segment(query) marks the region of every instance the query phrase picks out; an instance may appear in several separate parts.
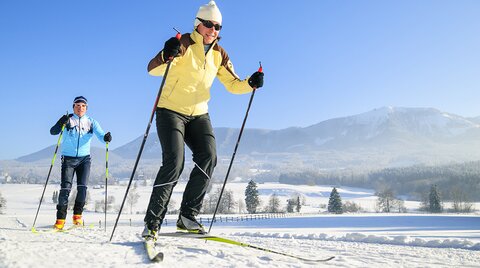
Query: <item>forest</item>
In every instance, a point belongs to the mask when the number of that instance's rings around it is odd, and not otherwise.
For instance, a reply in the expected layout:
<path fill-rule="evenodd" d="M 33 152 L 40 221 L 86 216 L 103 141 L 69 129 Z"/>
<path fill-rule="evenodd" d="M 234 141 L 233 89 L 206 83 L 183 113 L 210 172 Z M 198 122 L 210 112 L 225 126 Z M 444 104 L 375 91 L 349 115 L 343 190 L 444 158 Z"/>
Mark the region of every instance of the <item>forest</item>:
<path fill-rule="evenodd" d="M 419 165 L 407 167 L 389 168 L 372 171 L 337 170 L 328 172 L 322 171 L 313 171 L 293 172 L 283 173 L 279 175 L 279 182 L 293 184 L 322 185 L 344 186 L 368 188 L 375 189 L 390 188 L 399 196 L 407 196 L 411 199 L 418 200 L 422 200 L 425 194 L 429 192 L 431 186 L 436 184 L 441 194 L 443 200 L 452 200 L 458 196 L 462 196 L 469 201 L 479 201 L 480 183 L 480 161 L 457 164 L 452 164 L 437 166 L 429 166 Z"/>

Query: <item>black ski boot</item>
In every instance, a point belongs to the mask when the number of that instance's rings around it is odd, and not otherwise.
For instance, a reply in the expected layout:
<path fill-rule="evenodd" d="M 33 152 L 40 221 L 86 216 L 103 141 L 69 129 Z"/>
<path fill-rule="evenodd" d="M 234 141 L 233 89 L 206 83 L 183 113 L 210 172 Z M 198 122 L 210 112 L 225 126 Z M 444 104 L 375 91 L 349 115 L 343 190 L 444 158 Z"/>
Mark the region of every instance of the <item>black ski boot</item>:
<path fill-rule="evenodd" d="M 180 214 L 179 219 L 178 219 L 176 224 L 177 228 L 177 230 L 182 231 L 186 231 L 190 233 L 206 234 L 206 232 L 204 229 L 203 225 L 198 222 L 193 215 L 188 215 L 188 216 Z"/>

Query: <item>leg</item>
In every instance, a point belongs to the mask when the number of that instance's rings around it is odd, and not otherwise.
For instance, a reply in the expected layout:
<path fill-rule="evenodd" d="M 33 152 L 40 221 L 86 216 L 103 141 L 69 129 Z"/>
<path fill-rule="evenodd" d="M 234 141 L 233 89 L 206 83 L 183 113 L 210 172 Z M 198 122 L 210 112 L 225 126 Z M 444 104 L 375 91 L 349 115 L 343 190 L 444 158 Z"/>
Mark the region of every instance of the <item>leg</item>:
<path fill-rule="evenodd" d="M 61 188 L 59 194 L 57 208 L 57 219 L 65 219 L 67 214 L 68 202 L 69 195 L 71 190 L 74 173 L 74 159 L 67 157 L 62 156 L 61 175 Z"/>
<path fill-rule="evenodd" d="M 88 180 L 90 172 L 91 160 L 90 156 L 80 157 L 78 166 L 76 167 L 77 189 L 77 193 L 74 207 L 73 211 L 74 215 L 81 215 L 86 201 Z"/>
<path fill-rule="evenodd" d="M 165 109 L 161 109 L 156 111 L 156 121 L 157 131 L 162 148 L 162 165 L 158 173 L 155 181 L 144 221 L 150 229 L 156 229 L 160 226 L 167 211 L 167 207 L 174 187 L 183 169 L 184 163 L 184 133 L 185 117 L 174 112 Z"/>
<path fill-rule="evenodd" d="M 194 118 L 186 127 L 186 142 L 193 154 L 193 160 L 201 169 L 201 170 L 196 166 L 192 171 L 188 182 L 185 189 L 181 206 L 181 214 L 188 216 L 192 215 L 194 216 L 198 215 L 201 209 L 202 203 L 205 196 L 209 181 L 217 162 L 216 151 L 216 142 L 208 113 Z"/>

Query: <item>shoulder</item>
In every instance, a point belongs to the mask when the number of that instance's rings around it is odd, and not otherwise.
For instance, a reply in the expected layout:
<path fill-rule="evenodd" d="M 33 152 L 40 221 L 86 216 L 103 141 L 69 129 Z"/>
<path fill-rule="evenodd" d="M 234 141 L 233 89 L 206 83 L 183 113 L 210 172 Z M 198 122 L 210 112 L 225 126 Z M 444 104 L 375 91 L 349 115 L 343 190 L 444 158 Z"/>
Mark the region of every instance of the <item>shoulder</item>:
<path fill-rule="evenodd" d="M 222 65 L 224 65 L 229 61 L 229 57 L 227 51 L 221 46 L 217 43 L 216 43 L 213 48 L 213 50 L 219 53 L 222 59 Z"/>
<path fill-rule="evenodd" d="M 182 35 L 180 39 L 181 46 L 185 47 L 185 49 L 189 47 L 191 45 L 195 43 L 191 36 L 191 33 L 186 33 Z"/>
<path fill-rule="evenodd" d="M 87 115 L 85 115 L 86 119 L 92 123 L 93 124 L 98 124 L 98 122 L 93 118 Z"/>
<path fill-rule="evenodd" d="M 217 43 L 219 42 L 215 43 L 214 47 L 213 48 L 214 51 L 218 51 L 222 56 L 224 55 L 228 57 L 228 53 L 226 51 L 222 46 Z"/>

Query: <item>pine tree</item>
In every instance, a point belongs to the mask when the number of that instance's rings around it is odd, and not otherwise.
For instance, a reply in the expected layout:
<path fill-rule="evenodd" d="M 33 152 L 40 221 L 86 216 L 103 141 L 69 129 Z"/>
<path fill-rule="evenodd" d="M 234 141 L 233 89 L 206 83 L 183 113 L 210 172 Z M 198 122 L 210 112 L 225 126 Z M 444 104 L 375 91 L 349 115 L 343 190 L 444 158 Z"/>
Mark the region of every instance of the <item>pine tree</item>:
<path fill-rule="evenodd" d="M 342 214 L 343 212 L 343 207 L 341 198 L 336 188 L 334 187 L 331 192 L 328 205 L 328 212 L 338 214 Z"/>
<path fill-rule="evenodd" d="M 288 199 L 287 202 L 287 208 L 286 208 L 288 213 L 290 213 L 294 212 L 294 208 L 296 204 L 295 205 L 295 200 L 293 199 Z"/>
<path fill-rule="evenodd" d="M 440 196 L 436 185 L 432 185 L 430 190 L 429 199 L 429 211 L 433 213 L 438 213 L 442 212 L 442 208 Z"/>
<path fill-rule="evenodd" d="M 302 206 L 301 203 L 300 196 L 297 196 L 297 200 L 296 209 L 297 212 L 300 212 Z"/>
<path fill-rule="evenodd" d="M 247 186 L 245 192 L 245 202 L 248 213 L 252 214 L 256 213 L 258 207 L 260 203 L 259 196 L 256 183 L 252 180 L 251 179 Z"/>

